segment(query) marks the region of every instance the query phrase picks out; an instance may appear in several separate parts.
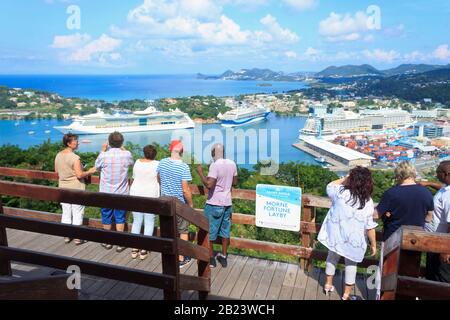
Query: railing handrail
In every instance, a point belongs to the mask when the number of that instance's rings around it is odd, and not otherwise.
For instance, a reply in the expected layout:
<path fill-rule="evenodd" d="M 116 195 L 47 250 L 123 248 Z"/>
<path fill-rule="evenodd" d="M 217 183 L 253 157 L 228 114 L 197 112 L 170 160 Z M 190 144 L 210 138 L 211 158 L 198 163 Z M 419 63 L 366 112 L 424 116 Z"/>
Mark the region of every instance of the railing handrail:
<path fill-rule="evenodd" d="M 39 180 L 58 181 L 58 176 L 56 172 L 23 169 L 4 167 L 0 167 L 0 176 L 4 176 Z M 309 194 L 304 194 L 303 197 L 307 197 L 309 201 L 307 206 L 319 208 L 330 208 L 331 204 L 331 200 L 326 197 L 322 197 Z M 255 201 L 256 199 L 256 191 L 251 189 L 232 189 L 232 198 L 237 199 Z M 191 184 L 190 187 L 194 195 L 207 195 L 208 189 L 204 187 Z M 100 181 L 98 176 L 92 176 L 91 183 L 97 185 Z"/>
<path fill-rule="evenodd" d="M 127 281 L 150 286 L 163 289 L 165 299 L 180 299 L 180 289 L 199 290 L 199 298 L 205 298 L 210 290 L 209 251 L 209 243 L 208 239 L 209 225 L 208 219 L 173 197 L 150 198 L 82 191 L 6 181 L 0 181 L 0 196 L 4 195 L 52 202 L 78 204 L 88 206 L 112 208 L 132 211 L 153 213 L 160 216 L 161 237 L 150 237 L 139 235 L 94 229 L 83 226 L 66 225 L 53 221 L 45 221 L 16 216 L 6 216 L 0 200 L 0 275 L 11 275 L 10 261 L 12 260 L 58 268 L 75 264 L 82 266 L 84 273 L 123 281 Z M 6 228 L 81 239 L 97 242 L 142 249 L 162 253 L 163 274 L 157 274 L 93 262 L 8 247 Z M 198 227 L 202 239 L 198 245 L 179 239 L 176 230 L 176 215 L 181 216 Z M 187 255 L 197 259 L 199 266 L 199 277 L 184 275 L 180 275 L 178 265 L 178 254 Z"/>
<path fill-rule="evenodd" d="M 450 234 L 446 233 L 437 233 L 425 231 L 421 228 L 413 226 L 402 226 L 385 241 L 383 255 L 384 259 L 383 264 L 383 270 L 381 290 L 382 292 L 382 300 L 403 299 L 414 299 L 417 297 L 421 299 L 450 299 L 450 284 L 432 281 L 418 278 L 422 275 L 421 262 L 421 253 L 450 254 Z"/>

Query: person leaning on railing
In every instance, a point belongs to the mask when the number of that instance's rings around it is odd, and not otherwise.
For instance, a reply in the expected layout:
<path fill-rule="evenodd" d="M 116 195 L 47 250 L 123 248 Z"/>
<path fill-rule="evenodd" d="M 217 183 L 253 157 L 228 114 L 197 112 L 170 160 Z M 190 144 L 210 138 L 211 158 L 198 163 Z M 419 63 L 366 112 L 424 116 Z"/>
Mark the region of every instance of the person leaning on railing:
<path fill-rule="evenodd" d="M 383 241 L 385 241 L 398 229 L 402 226 L 418 226 L 423 228 L 426 221 L 431 222 L 434 206 L 432 193 L 426 188 L 416 183 L 416 172 L 415 168 L 411 163 L 404 161 L 397 166 L 394 171 L 395 179 L 397 184 L 393 187 L 385 191 L 380 201 L 375 210 L 374 215 L 375 218 L 381 218 L 383 222 Z"/>
<path fill-rule="evenodd" d="M 425 224 L 425 230 L 429 232 L 450 233 L 450 161 L 443 161 L 438 167 L 436 171 L 436 175 L 440 183 L 437 183 L 425 181 L 420 182 L 421 185 L 425 187 L 430 187 L 438 190 L 434 198 L 434 209 L 431 222 Z M 429 280 L 450 283 L 450 255 L 446 254 L 431 253 L 427 253 L 426 274 L 426 278 Z"/>
<path fill-rule="evenodd" d="M 87 171 L 84 170 L 79 157 L 74 152 L 78 147 L 78 135 L 70 134 L 65 134 L 62 141 L 65 148 L 56 155 L 54 163 L 55 171 L 58 175 L 58 186 L 61 188 L 85 190 L 85 179 L 97 171 L 95 167 Z M 82 225 L 85 207 L 81 205 L 61 203 L 62 209 L 62 217 L 61 221 L 63 224 Z M 76 245 L 80 245 L 86 241 L 75 239 L 74 242 Z M 72 239 L 66 237 L 64 238 L 66 244 L 70 243 Z"/>
<path fill-rule="evenodd" d="M 347 177 L 331 182 L 327 187 L 327 193 L 332 201 L 331 207 L 323 223 L 318 236 L 318 240 L 329 249 L 325 271 L 327 276 L 324 288 L 325 294 L 329 294 L 335 290 L 333 283 L 336 267 L 341 257 L 345 257 L 345 286 L 342 300 L 354 300 L 357 298 L 350 294 L 356 282 L 357 264 L 363 260 L 367 249 L 366 234 L 370 240 L 371 256 L 375 256 L 377 251 L 375 229 L 377 226 L 373 219 L 374 204 L 371 197 L 373 190 L 373 183 L 371 173 L 369 169 L 361 167 L 357 167 L 352 169 Z"/>

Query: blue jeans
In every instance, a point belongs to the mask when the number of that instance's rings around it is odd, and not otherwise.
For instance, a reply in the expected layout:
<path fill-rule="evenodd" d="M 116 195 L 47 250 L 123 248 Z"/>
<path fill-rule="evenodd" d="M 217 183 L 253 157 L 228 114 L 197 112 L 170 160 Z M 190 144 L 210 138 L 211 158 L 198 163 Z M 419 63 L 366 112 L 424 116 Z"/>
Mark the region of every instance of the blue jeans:
<path fill-rule="evenodd" d="M 210 241 L 215 241 L 219 235 L 223 239 L 229 239 L 230 237 L 232 207 L 230 206 L 225 207 L 221 206 L 215 206 L 206 204 L 204 211 L 205 216 L 207 217 L 210 223 L 210 235 L 209 237 Z"/>
<path fill-rule="evenodd" d="M 102 220 L 103 225 L 111 225 L 113 216 L 114 216 L 115 222 L 117 224 L 124 224 L 126 221 L 126 211 L 124 210 L 111 209 L 105 208 L 101 208 L 101 212 Z"/>
<path fill-rule="evenodd" d="M 147 236 L 152 236 L 153 234 L 154 228 L 154 224 L 155 216 L 152 214 L 145 213 L 133 212 L 132 234 L 140 234 L 141 232 L 142 225 L 144 222 L 144 235 Z"/>

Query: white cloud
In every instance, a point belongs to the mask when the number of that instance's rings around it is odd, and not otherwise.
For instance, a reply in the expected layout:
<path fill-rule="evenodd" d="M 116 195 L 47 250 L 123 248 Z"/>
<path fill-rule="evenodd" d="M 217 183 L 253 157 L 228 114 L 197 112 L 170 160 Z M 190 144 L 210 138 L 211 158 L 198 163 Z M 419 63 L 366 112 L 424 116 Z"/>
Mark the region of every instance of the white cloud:
<path fill-rule="evenodd" d="M 330 13 L 329 17 L 321 21 L 319 27 L 319 34 L 323 36 L 330 41 L 352 41 L 360 39 L 362 37 L 362 33 L 369 31 L 368 24 L 368 17 L 363 11 L 359 11 L 354 14 L 356 15 L 346 14 L 338 14 L 334 12 Z"/>
<path fill-rule="evenodd" d="M 50 47 L 60 49 L 77 48 L 91 40 L 91 36 L 89 34 L 85 34 L 75 33 L 77 34 L 62 36 L 55 36 L 54 39 L 53 43 Z"/>
<path fill-rule="evenodd" d="M 278 41 L 284 41 L 290 43 L 294 43 L 299 41 L 300 39 L 298 35 L 288 29 L 283 29 L 278 22 L 276 18 L 269 14 L 263 18 L 259 21 L 267 28 L 267 31 Z"/>
<path fill-rule="evenodd" d="M 393 50 L 387 51 L 380 49 L 376 49 L 371 51 L 370 50 L 366 50 L 363 52 L 366 58 L 370 60 L 375 61 L 381 62 L 390 63 L 401 58 L 401 56 L 397 51 Z"/>
<path fill-rule="evenodd" d="M 450 54 L 449 45 L 447 44 L 443 44 L 439 46 L 438 46 L 434 52 L 433 51 L 433 56 L 438 59 L 447 62 L 445 61 L 450 61 Z"/>
<path fill-rule="evenodd" d="M 250 35 L 249 31 L 242 31 L 239 25 L 232 20 L 223 15 L 220 23 L 210 23 L 200 24 L 197 26 L 198 32 L 202 39 L 208 43 L 217 45 L 234 44 L 241 44 L 245 43 Z"/>
<path fill-rule="evenodd" d="M 314 8 L 319 4 L 319 0 L 283 0 L 284 3 L 289 6 L 297 10 L 301 11 Z"/>
<path fill-rule="evenodd" d="M 427 55 L 417 50 L 412 52 L 404 54 L 403 58 L 406 62 L 410 62 L 425 61 L 428 59 Z"/>
<path fill-rule="evenodd" d="M 297 59 L 298 56 L 296 52 L 292 51 L 286 51 L 285 54 L 286 57 L 292 59 Z"/>
<path fill-rule="evenodd" d="M 121 44 L 121 40 L 115 39 L 103 33 L 98 39 L 94 40 L 70 54 L 68 57 L 68 61 L 81 62 L 89 62 L 95 59 L 102 63 L 106 62 L 107 59 L 116 60 L 120 59 L 120 54 L 113 51 L 119 48 Z"/>
<path fill-rule="evenodd" d="M 405 26 L 402 24 L 398 24 L 400 25 L 396 25 L 386 28 L 383 32 L 386 36 L 391 37 L 399 37 L 404 35 L 405 31 Z"/>

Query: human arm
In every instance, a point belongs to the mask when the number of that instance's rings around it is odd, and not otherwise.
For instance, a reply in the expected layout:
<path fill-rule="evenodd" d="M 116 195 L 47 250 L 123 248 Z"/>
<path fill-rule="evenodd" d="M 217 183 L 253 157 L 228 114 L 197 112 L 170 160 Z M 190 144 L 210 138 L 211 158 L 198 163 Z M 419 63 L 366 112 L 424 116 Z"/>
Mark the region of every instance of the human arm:
<path fill-rule="evenodd" d="M 345 181 L 347 178 L 347 176 L 346 176 L 344 177 L 343 177 L 334 181 L 332 181 L 329 185 L 335 186 L 342 185 L 343 185 Z"/>
<path fill-rule="evenodd" d="M 215 186 L 217 181 L 215 178 L 209 177 L 211 176 L 205 177 L 205 176 L 203 172 L 203 168 L 201 164 L 200 163 L 197 167 L 197 172 L 204 186 L 208 189 L 213 189 Z"/>
<path fill-rule="evenodd" d="M 425 181 L 421 181 L 418 183 L 422 186 L 426 187 L 430 187 L 436 190 L 440 190 L 443 186 L 443 184 L 437 182 Z"/>
<path fill-rule="evenodd" d="M 91 175 L 96 172 L 96 168 L 94 167 L 88 170 L 89 171 L 84 171 L 82 167 L 80 159 L 76 159 L 78 160 L 75 160 L 73 167 L 75 174 L 78 179 L 82 179 L 87 177 Z"/>
<path fill-rule="evenodd" d="M 367 231 L 367 235 L 370 243 L 371 255 L 369 256 L 373 257 L 375 256 L 377 252 L 376 239 L 376 233 L 375 228 L 374 228 Z"/>
<path fill-rule="evenodd" d="M 193 208 L 193 205 L 192 194 L 191 190 L 189 186 L 189 181 L 182 181 L 183 194 L 186 201 L 189 206 Z"/>

